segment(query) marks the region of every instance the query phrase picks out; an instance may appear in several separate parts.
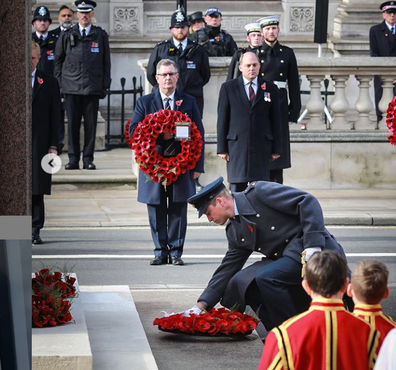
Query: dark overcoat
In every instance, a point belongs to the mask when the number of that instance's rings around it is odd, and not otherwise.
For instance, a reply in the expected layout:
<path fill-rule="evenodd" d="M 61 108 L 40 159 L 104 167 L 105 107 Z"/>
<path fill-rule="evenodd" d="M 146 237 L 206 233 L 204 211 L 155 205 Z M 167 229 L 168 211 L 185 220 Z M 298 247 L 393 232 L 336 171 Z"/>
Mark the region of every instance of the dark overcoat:
<path fill-rule="evenodd" d="M 42 43 L 36 32 L 32 32 L 32 38 L 40 47 L 40 57 L 39 61 L 37 65 L 37 69 L 54 76 L 55 47 L 59 36 L 60 35 L 53 31 L 49 31 L 46 39 Z"/>
<path fill-rule="evenodd" d="M 261 65 L 260 74 L 263 78 L 272 82 L 277 81 L 287 83 L 287 88 L 279 88 L 279 94 L 281 118 L 282 130 L 282 146 L 281 157 L 276 161 L 271 162 L 270 169 L 282 169 L 291 167 L 290 143 L 289 122 L 297 122 L 300 114 L 301 106 L 300 84 L 297 63 L 295 55 L 292 49 L 277 42 L 273 48 L 264 43 L 261 49 L 265 51 L 260 56 Z"/>
<path fill-rule="evenodd" d="M 48 153 L 51 146 L 58 147 L 59 141 L 60 104 L 60 98 L 59 87 L 57 79 L 41 71 L 36 71 L 34 86 L 32 94 L 32 195 L 51 194 L 51 175 L 42 170 L 41 163 L 42 158 Z"/>
<path fill-rule="evenodd" d="M 159 43 L 152 52 L 149 59 L 147 67 L 147 78 L 153 86 L 157 86 L 156 75 L 156 68 L 159 61 L 163 59 L 168 59 L 172 60 L 178 65 L 179 73 L 179 79 L 177 85 L 177 89 L 192 96 L 196 99 L 198 107 L 202 117 L 204 103 L 203 92 L 203 88 L 208 82 L 211 75 L 208 56 L 204 48 L 195 42 L 188 40 L 187 45 L 180 56 L 173 42 L 173 38 Z"/>
<path fill-rule="evenodd" d="M 315 247 L 331 250 L 341 254 L 346 259 L 343 249 L 325 227 L 322 210 L 318 200 L 310 194 L 298 189 L 272 182 L 260 181 L 252 184 L 243 192 L 233 194 L 240 218 L 240 223 L 233 219 L 229 221 L 226 227 L 226 234 L 228 242 L 228 251 L 199 299 L 206 302 L 210 308 L 220 301 L 224 305 L 229 308 L 237 304 L 242 311 L 249 302 L 245 302 L 245 292 L 249 285 L 254 281 L 257 270 L 264 265 L 284 256 L 288 256 L 301 263 L 301 252 L 306 248 Z M 263 261 L 257 262 L 242 270 L 249 257 L 254 252 L 264 255 Z"/>
<path fill-rule="evenodd" d="M 384 20 L 383 22 L 370 28 L 369 36 L 370 44 L 370 56 L 375 57 L 383 57 L 396 56 L 396 36 L 392 35 Z M 382 117 L 382 112 L 378 108 L 378 104 L 382 97 L 382 83 L 379 76 L 375 76 L 374 80 L 375 96 L 375 103 L 376 107 L 377 117 Z M 396 88 L 395 86 L 393 93 L 396 94 Z"/>
<path fill-rule="evenodd" d="M 246 93 L 242 76 L 240 78 L 223 83 L 220 91 L 218 105 L 217 136 L 217 153 L 229 153 L 231 159 L 227 163 L 227 177 L 229 183 L 240 183 L 258 180 L 269 180 L 269 166 L 271 154 L 281 152 L 281 131 L 278 95 L 278 88 L 272 83 L 259 78 L 257 93 L 252 107 Z"/>
<path fill-rule="evenodd" d="M 204 172 L 204 145 L 201 155 L 194 169 L 188 171 L 182 175 L 172 184 L 173 188 L 173 202 L 186 202 L 188 198 L 196 193 L 195 184 L 191 177 L 191 172 Z M 143 121 L 147 114 L 154 113 L 164 108 L 159 90 L 158 89 L 152 93 L 144 96 L 138 99 L 131 121 L 130 132 L 131 137 L 139 122 Z M 138 193 L 138 201 L 144 203 L 152 205 L 159 205 L 161 200 L 161 183 L 157 183 L 148 178 L 141 170 L 139 170 Z M 183 100 L 180 106 L 175 105 L 174 109 L 188 115 L 197 126 L 204 141 L 204 129 L 195 99 L 191 96 L 183 93 L 176 89 L 175 94 L 175 101 Z M 163 148 L 160 140 L 158 140 L 156 145 L 158 153 L 162 152 Z"/>

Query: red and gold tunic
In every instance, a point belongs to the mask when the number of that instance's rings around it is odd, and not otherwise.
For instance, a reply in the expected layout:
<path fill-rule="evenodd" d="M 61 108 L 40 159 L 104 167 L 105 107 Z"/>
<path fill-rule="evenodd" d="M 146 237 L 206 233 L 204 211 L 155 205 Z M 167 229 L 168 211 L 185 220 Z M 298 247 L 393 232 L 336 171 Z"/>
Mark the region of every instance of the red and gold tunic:
<path fill-rule="evenodd" d="M 372 328 L 380 332 L 378 352 L 383 341 L 390 330 L 396 327 L 396 322 L 389 316 L 384 314 L 382 310 L 382 306 L 379 304 L 375 305 L 361 304 L 356 304 L 354 308 L 353 314 L 358 317 L 366 321 Z"/>
<path fill-rule="evenodd" d="M 258 370 L 275 369 L 273 370 L 318 370 L 373 369 L 376 358 L 379 334 L 366 323 L 345 310 L 343 302 L 338 299 L 331 299 L 321 298 L 312 300 L 309 310 L 290 319 L 271 331 L 266 339 L 264 349 Z"/>

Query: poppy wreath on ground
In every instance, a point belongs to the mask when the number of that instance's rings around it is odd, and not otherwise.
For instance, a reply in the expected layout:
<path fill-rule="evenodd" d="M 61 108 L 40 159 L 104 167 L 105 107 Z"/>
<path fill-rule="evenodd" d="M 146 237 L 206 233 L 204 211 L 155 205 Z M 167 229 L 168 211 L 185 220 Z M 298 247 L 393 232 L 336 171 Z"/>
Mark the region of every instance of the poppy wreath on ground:
<path fill-rule="evenodd" d="M 68 274 L 63 273 L 58 271 L 52 272 L 48 269 L 42 269 L 34 274 L 36 275 L 32 278 L 32 327 L 38 327 L 57 326 L 68 322 L 72 320 L 72 316 L 70 312 L 71 306 L 71 298 L 76 297 L 76 289 L 74 285 L 76 279 Z"/>
<path fill-rule="evenodd" d="M 251 334 L 254 329 L 256 328 L 259 321 L 255 318 L 249 315 L 234 311 L 229 310 L 225 308 L 212 308 L 211 310 L 205 311 L 199 315 L 191 314 L 189 316 L 185 316 L 181 313 L 155 319 L 153 325 L 158 326 L 159 330 L 172 333 L 198 335 L 209 336 L 225 336 L 246 335 Z"/>
<path fill-rule="evenodd" d="M 125 130 L 125 135 L 127 143 L 135 151 L 135 159 L 143 173 L 149 176 L 153 182 L 161 183 L 165 186 L 171 184 L 177 180 L 179 176 L 194 168 L 201 155 L 203 144 L 201 134 L 196 125 L 189 117 L 179 111 L 169 110 L 159 110 L 158 112 L 147 115 L 137 126 L 133 134 L 131 139 L 129 139 L 129 131 L 130 121 L 128 121 Z M 190 140 L 186 139 L 180 140 L 181 150 L 177 155 L 170 157 L 165 157 L 157 153 L 156 144 L 159 135 L 166 132 L 176 133 L 176 122 L 190 123 Z"/>
<path fill-rule="evenodd" d="M 392 145 L 396 146 L 396 95 L 388 105 L 386 121 L 387 127 L 389 131 L 390 136 L 388 136 L 388 139 Z"/>

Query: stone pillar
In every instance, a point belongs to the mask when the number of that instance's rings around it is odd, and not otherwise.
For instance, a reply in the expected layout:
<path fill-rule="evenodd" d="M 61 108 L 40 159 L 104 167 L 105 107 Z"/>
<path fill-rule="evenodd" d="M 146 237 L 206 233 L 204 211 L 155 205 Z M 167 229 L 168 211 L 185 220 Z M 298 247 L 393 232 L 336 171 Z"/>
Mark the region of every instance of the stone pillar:
<path fill-rule="evenodd" d="M 346 97 L 345 90 L 346 85 L 346 81 L 349 79 L 349 75 L 332 75 L 331 78 L 333 79 L 335 88 L 335 94 L 330 106 L 332 110 L 335 114 L 335 118 L 331 125 L 331 129 L 350 129 L 350 128 L 346 119 L 345 114 L 349 107 L 349 103 Z"/>
<path fill-rule="evenodd" d="M 322 113 L 324 110 L 324 102 L 321 97 L 321 82 L 324 78 L 324 76 L 312 75 L 308 75 L 306 76 L 310 83 L 310 88 L 311 92 L 309 101 L 307 102 L 306 107 L 310 114 L 310 118 L 307 124 L 307 129 L 312 130 L 326 130 L 326 126 L 323 121 L 321 117 Z"/>
<path fill-rule="evenodd" d="M 0 114 L 0 216 L 19 215 L 30 216 L 31 208 L 31 82 L 31 44 L 30 23 L 26 10 L 30 10 L 30 1 L 16 0 L 2 0 L 0 11 L 0 31 L 2 38 L 0 45 L 0 77 L 1 81 L 0 98 L 2 107 Z"/>
<path fill-rule="evenodd" d="M 373 103 L 370 97 L 369 89 L 370 87 L 370 82 L 373 78 L 371 76 L 359 75 L 355 76 L 359 83 L 359 95 L 357 100 L 355 104 L 355 110 L 359 113 L 359 117 L 357 121 L 356 121 L 354 125 L 354 129 L 363 130 L 373 130 L 375 127 L 373 122 L 369 118 L 369 114 L 373 108 Z"/>

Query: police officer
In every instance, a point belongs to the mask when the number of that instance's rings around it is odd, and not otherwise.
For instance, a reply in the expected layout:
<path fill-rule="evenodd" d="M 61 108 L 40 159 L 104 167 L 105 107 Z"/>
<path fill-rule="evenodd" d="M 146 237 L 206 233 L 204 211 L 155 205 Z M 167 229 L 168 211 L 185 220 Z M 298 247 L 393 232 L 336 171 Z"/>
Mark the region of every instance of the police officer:
<path fill-rule="evenodd" d="M 239 49 L 234 55 L 231 61 L 227 77 L 227 81 L 238 77 L 242 74 L 239 68 L 239 61 L 242 53 L 249 51 L 254 52 L 258 57 L 261 63 L 264 61 L 259 57 L 263 53 L 262 48 L 263 38 L 262 40 L 261 28 L 259 23 L 248 23 L 245 27 L 247 34 L 246 40 L 248 41 L 249 45 L 247 48 Z"/>
<path fill-rule="evenodd" d="M 210 73 L 209 60 L 204 48 L 187 38 L 190 24 L 183 10 L 179 9 L 172 14 L 170 27 L 172 38 L 161 42 L 157 44 L 150 56 L 147 68 L 147 77 L 149 81 L 153 86 L 157 87 L 156 74 L 156 67 L 158 62 L 163 59 L 171 59 L 178 65 L 179 71 L 179 79 L 177 84 L 177 88 L 185 93 L 193 96 L 196 100 L 201 116 L 203 115 L 203 87 L 210 79 Z"/>
<path fill-rule="evenodd" d="M 396 57 L 396 1 L 386 1 L 379 6 L 382 12 L 383 22 L 371 27 L 369 35 L 370 43 L 370 56 L 375 57 Z M 382 87 L 382 82 L 378 75 L 374 77 L 375 98 L 375 105 L 378 123 L 382 120 L 382 112 L 379 110 L 378 105 L 382 97 L 383 90 Z M 396 84 L 392 92 L 396 95 Z"/>
<path fill-rule="evenodd" d="M 68 170 L 79 169 L 80 154 L 80 129 L 82 117 L 84 117 L 84 137 L 83 160 L 83 169 L 95 170 L 96 166 L 93 162 L 99 100 L 104 98 L 111 82 L 110 73 L 111 68 L 109 42 L 107 34 L 102 28 L 92 25 L 96 2 L 89 0 L 78 0 L 74 2 L 77 7 L 77 17 L 79 22 L 70 29 L 61 33 L 56 48 L 55 75 L 58 79 L 62 93 L 66 96 L 66 109 L 69 123 L 68 130 L 68 148 L 69 162 L 64 168 Z"/>
<path fill-rule="evenodd" d="M 40 45 L 40 57 L 37 69 L 51 75 L 55 74 L 54 73 L 55 46 L 59 36 L 52 31 L 48 31 L 49 27 L 52 22 L 48 8 L 44 6 L 38 6 L 35 10 L 32 22 L 33 27 L 35 28 L 35 32 L 32 33 L 32 38 L 36 43 Z"/>
<path fill-rule="evenodd" d="M 280 103 L 282 132 L 282 146 L 281 157 L 276 161 L 271 162 L 270 180 L 283 184 L 283 169 L 291 167 L 290 145 L 289 122 L 297 123 L 301 108 L 301 104 L 300 87 L 298 69 L 295 55 L 292 49 L 279 43 L 278 39 L 279 31 L 279 15 L 267 16 L 256 21 L 261 25 L 264 42 L 263 43 L 260 58 L 261 67 L 260 74 L 267 80 L 273 82 L 278 86 Z"/>
<path fill-rule="evenodd" d="M 237 45 L 231 35 L 226 31 L 221 28 L 222 14 L 219 8 L 215 7 L 211 7 L 206 10 L 204 19 L 206 24 L 204 28 L 194 33 L 191 38 L 203 46 L 204 46 L 209 56 L 219 57 L 224 56 L 233 56 L 238 49 Z"/>

